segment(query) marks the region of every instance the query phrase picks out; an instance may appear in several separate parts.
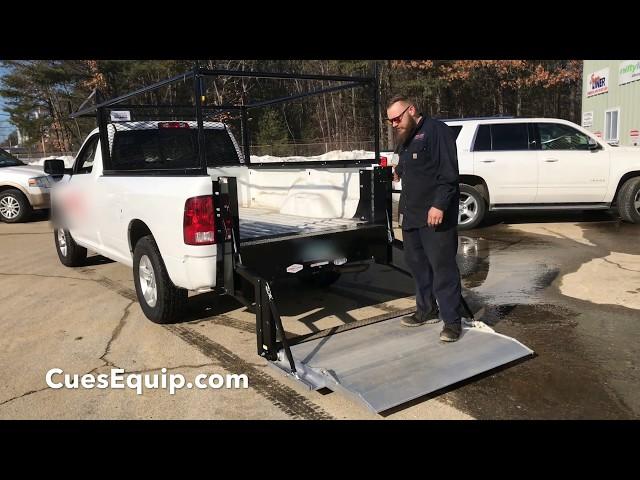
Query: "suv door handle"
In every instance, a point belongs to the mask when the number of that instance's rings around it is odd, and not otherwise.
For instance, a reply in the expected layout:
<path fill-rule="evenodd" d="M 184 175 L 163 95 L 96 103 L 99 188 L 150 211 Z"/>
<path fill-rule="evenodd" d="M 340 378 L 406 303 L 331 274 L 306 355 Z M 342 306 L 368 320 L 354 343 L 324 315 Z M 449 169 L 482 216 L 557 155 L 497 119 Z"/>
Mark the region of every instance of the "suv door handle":
<path fill-rule="evenodd" d="M 558 162 L 558 159 L 554 158 L 547 158 L 546 160 L 545 158 L 545 162 L 549 163 Z"/>
<path fill-rule="evenodd" d="M 493 159 L 486 159 L 484 160 L 479 160 L 483 163 L 492 163 L 496 161 Z"/>

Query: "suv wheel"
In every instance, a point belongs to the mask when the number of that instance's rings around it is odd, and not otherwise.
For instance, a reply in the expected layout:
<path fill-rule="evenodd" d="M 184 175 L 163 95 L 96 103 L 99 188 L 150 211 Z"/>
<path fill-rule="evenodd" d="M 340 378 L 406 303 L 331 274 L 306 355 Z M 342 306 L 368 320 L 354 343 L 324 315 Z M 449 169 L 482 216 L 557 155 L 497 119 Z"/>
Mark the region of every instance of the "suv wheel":
<path fill-rule="evenodd" d="M 640 223 L 640 177 L 635 177 L 626 181 L 618 193 L 617 202 L 617 207 L 620 215 L 624 221 L 632 223 Z"/>
<path fill-rule="evenodd" d="M 486 202 L 479 190 L 475 187 L 461 183 L 460 188 L 460 196 L 458 222 L 458 230 L 467 230 L 472 229 L 479 225 L 484 218 L 486 211 Z"/>
<path fill-rule="evenodd" d="M 16 189 L 8 189 L 0 194 L 0 219 L 5 222 L 10 223 L 15 223 L 24 221 L 29 217 L 32 212 L 32 208 L 28 200 L 22 192 Z"/>

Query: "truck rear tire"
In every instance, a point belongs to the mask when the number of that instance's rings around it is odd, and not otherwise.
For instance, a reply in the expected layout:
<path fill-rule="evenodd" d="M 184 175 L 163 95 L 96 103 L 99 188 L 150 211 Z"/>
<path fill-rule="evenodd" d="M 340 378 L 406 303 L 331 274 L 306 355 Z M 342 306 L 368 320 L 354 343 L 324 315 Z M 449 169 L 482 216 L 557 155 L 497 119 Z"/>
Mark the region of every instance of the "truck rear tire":
<path fill-rule="evenodd" d="M 640 177 L 635 177 L 626 181 L 623 185 L 618 194 L 617 203 L 618 212 L 623 220 L 630 223 L 640 223 Z"/>
<path fill-rule="evenodd" d="M 54 231 L 54 239 L 58 256 L 61 263 L 68 267 L 76 267 L 81 266 L 85 263 L 87 256 L 87 249 L 78 245 L 74 240 L 68 230 L 60 228 L 56 228 Z"/>
<path fill-rule="evenodd" d="M 134 282 L 139 303 L 146 317 L 155 323 L 165 324 L 174 322 L 178 317 L 187 300 L 187 290 L 175 286 L 170 279 L 155 240 L 149 235 L 140 239 L 136 244 L 134 249 L 133 264 Z"/>

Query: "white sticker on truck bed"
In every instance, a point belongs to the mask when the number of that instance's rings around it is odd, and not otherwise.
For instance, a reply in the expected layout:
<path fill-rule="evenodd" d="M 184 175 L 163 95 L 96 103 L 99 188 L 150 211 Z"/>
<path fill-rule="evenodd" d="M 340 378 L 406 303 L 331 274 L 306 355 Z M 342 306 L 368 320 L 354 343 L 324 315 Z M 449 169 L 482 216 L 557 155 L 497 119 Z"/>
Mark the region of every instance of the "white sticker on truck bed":
<path fill-rule="evenodd" d="M 111 121 L 131 121 L 130 111 L 111 111 L 110 114 L 111 117 Z"/>
<path fill-rule="evenodd" d="M 286 271 L 290 273 L 296 273 L 303 269 L 303 265 L 299 264 L 293 264 L 288 267 L 287 267 Z"/>

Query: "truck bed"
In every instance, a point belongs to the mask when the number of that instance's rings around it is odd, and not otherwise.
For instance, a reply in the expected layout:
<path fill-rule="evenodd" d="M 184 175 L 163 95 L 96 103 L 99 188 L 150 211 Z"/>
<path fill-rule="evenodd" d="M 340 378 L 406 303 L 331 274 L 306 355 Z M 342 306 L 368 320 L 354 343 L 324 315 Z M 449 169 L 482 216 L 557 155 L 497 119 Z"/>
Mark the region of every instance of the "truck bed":
<path fill-rule="evenodd" d="M 352 228 L 364 222 L 355 219 L 333 218 L 316 218 L 282 214 L 277 211 L 264 208 L 246 207 L 239 207 L 239 229 L 241 242 L 244 243 L 298 234 L 307 234 L 335 230 Z"/>

